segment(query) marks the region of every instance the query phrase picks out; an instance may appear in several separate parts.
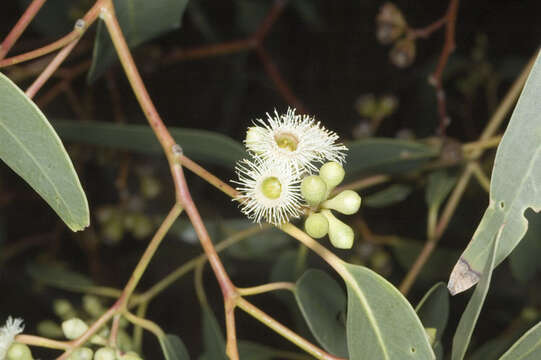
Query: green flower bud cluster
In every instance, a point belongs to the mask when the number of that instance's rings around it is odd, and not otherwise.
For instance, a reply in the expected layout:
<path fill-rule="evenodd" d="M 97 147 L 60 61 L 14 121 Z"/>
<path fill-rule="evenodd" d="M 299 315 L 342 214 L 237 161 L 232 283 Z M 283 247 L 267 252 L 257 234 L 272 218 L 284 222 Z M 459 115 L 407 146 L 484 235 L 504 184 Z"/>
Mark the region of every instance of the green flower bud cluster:
<path fill-rule="evenodd" d="M 341 249 L 348 249 L 352 247 L 354 239 L 354 233 L 352 228 L 335 217 L 331 210 L 347 215 L 351 215 L 355 213 L 359 210 L 361 202 L 361 197 L 355 192 L 351 190 L 345 190 L 330 199 L 329 197 L 332 191 L 335 187 L 341 183 L 345 176 L 345 172 L 342 166 L 336 162 L 327 162 L 319 169 L 319 175 L 308 176 L 304 178 L 301 184 L 301 193 L 305 200 L 311 208 L 313 212 L 305 219 L 305 230 L 311 236 L 318 239 L 328 235 L 332 245 Z"/>
<path fill-rule="evenodd" d="M 91 295 L 85 295 L 82 299 L 82 308 L 75 308 L 68 300 L 62 299 L 58 299 L 54 301 L 53 305 L 55 313 L 64 321 L 59 325 L 52 320 L 45 320 L 38 324 L 37 328 L 40 335 L 50 338 L 60 339 L 65 338 L 69 340 L 73 340 L 78 338 L 86 332 L 91 324 L 107 310 L 98 297 Z M 110 334 L 110 328 L 104 327 L 91 337 L 88 343 L 83 347 L 77 349 L 70 355 L 69 360 L 89 360 L 102 359 L 125 360 L 143 360 L 138 354 L 132 351 L 134 348 L 133 339 L 128 333 L 126 328 L 129 324 L 125 318 L 121 318 L 117 332 L 115 348 L 108 347 L 108 338 Z M 16 360 L 25 360 L 33 358 L 22 357 L 12 359 Z M 90 347 L 99 345 L 101 348 L 95 351 Z"/>
<path fill-rule="evenodd" d="M 32 356 L 30 348 L 25 344 L 14 342 L 9 348 L 6 355 L 5 360 L 33 360 L 33 356 Z"/>
<path fill-rule="evenodd" d="M 124 237 L 125 233 L 131 233 L 136 239 L 140 240 L 149 236 L 156 227 L 152 219 L 139 211 L 129 211 L 114 205 L 106 205 L 97 210 L 98 220 L 101 226 L 101 233 L 104 240 L 105 241 L 110 244 L 116 244 Z"/>

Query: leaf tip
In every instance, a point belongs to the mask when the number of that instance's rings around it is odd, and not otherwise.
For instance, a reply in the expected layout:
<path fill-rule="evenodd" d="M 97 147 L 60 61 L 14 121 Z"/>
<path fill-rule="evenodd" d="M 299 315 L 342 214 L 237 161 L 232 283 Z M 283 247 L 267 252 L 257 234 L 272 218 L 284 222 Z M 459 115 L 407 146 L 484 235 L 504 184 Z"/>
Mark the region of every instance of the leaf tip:
<path fill-rule="evenodd" d="M 478 282 L 480 278 L 480 274 L 472 269 L 466 261 L 462 258 L 460 258 L 457 263 L 454 267 L 451 274 L 447 287 L 452 296 L 467 290 Z"/>

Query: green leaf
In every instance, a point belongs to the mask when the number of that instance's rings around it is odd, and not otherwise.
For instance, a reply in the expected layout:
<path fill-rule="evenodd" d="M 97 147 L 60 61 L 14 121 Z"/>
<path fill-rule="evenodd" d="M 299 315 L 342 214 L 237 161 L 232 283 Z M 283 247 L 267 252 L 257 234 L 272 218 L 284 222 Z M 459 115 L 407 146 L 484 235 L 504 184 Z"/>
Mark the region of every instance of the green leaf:
<path fill-rule="evenodd" d="M 189 0 L 113 0 L 116 15 L 124 36 L 129 47 L 133 48 L 164 33 L 175 29 L 181 27 L 181 20 L 187 4 Z M 88 81 L 92 82 L 102 75 L 107 69 L 117 58 L 116 52 L 104 22 L 100 21 L 97 32 L 93 54 L 92 64 L 88 76 Z"/>
<path fill-rule="evenodd" d="M 205 352 L 203 356 L 207 359 L 217 360 L 221 359 L 226 360 L 229 358 L 225 354 L 226 347 L 224 337 L 221 329 L 216 319 L 214 314 L 210 308 L 206 306 L 202 306 L 202 320 L 203 342 Z"/>
<path fill-rule="evenodd" d="M 365 196 L 363 200 L 363 205 L 370 207 L 379 208 L 384 207 L 403 201 L 414 189 L 410 186 L 399 184 L 393 184 L 385 189 L 376 193 L 369 195 Z"/>
<path fill-rule="evenodd" d="M 489 289 L 493 270 L 495 266 L 495 260 L 503 230 L 503 227 L 501 227 L 491 247 L 489 256 L 483 269 L 479 284 L 475 289 L 472 296 L 469 301 L 464 312 L 461 317 L 453 338 L 452 355 L 451 360 L 462 360 L 466 353 L 471 337 Z"/>
<path fill-rule="evenodd" d="M 502 224 L 506 224 L 503 230 L 501 245 L 496 255 L 496 265 L 502 262 L 511 252 L 520 241 L 527 231 L 528 222 L 524 215 L 526 209 L 531 208 L 535 211 L 541 211 L 541 105 L 539 98 L 541 91 L 541 57 L 538 55 L 497 151 L 492 175 L 489 204 L 472 239 L 453 270 L 451 274 L 448 287 L 453 295 L 469 288 L 478 282 L 484 265 L 486 263 L 494 236 Z"/>
<path fill-rule="evenodd" d="M 71 230 L 76 231 L 81 230 L 89 225 L 89 212 L 87 200 L 72 163 L 58 136 L 38 107 L 12 82 L 4 75 L 0 73 L 0 157 L 9 167 L 26 181 L 55 211 Z"/>
<path fill-rule="evenodd" d="M 295 296 L 299 307 L 314 336 L 323 347 L 327 351 L 334 355 L 342 357 L 348 357 L 345 322 L 347 300 L 345 292 L 339 284 L 325 272 L 318 270 L 307 270 L 296 284 Z"/>
<path fill-rule="evenodd" d="M 456 182 L 456 176 L 450 176 L 445 170 L 431 173 L 428 178 L 428 184 L 425 199 L 428 206 L 430 208 L 438 209 L 441 205 L 453 187 Z"/>
<path fill-rule="evenodd" d="M 505 354 L 500 357 L 500 360 L 533 360 L 541 358 L 541 322 L 533 327 L 522 336 Z"/>
<path fill-rule="evenodd" d="M 86 122 L 54 121 L 53 125 L 63 140 L 109 147 L 142 153 L 163 153 L 162 149 L 151 128 L 146 125 L 127 125 L 99 122 Z M 185 154 L 194 160 L 234 168 L 236 161 L 246 156 L 245 150 L 241 144 L 226 136 L 213 132 L 200 130 L 169 127 L 170 133 L 182 148 Z"/>
<path fill-rule="evenodd" d="M 281 352 L 271 347 L 248 341 L 240 340 L 238 343 L 239 359 L 256 360 L 272 360 L 281 357 Z"/>
<path fill-rule="evenodd" d="M 170 334 L 166 334 L 165 336 L 158 338 L 164 355 L 166 360 L 189 360 L 190 358 L 187 350 L 183 342 L 178 336 Z"/>
<path fill-rule="evenodd" d="M 523 238 L 510 255 L 510 264 L 512 272 L 515 278 L 524 283 L 532 279 L 541 268 L 541 263 L 539 260 L 539 256 L 541 253 L 541 214 L 537 214 L 530 210 L 527 210 L 525 215 L 528 220 L 528 229 Z"/>
<path fill-rule="evenodd" d="M 436 359 L 422 324 L 410 304 L 394 286 L 378 274 L 367 268 L 342 262 L 346 270 L 341 274 L 346 284 L 348 296 L 347 333 L 348 348 L 351 360 L 372 359 L 386 360 L 391 359 Z"/>
<path fill-rule="evenodd" d="M 370 138 L 347 143 L 349 151 L 345 168 L 347 173 L 352 175 L 359 172 L 368 173 L 396 173 L 408 171 L 418 168 L 438 155 L 438 151 L 426 145 L 416 142 L 386 138 Z"/>
<path fill-rule="evenodd" d="M 441 338 L 447 324 L 449 313 L 449 295 L 446 286 L 443 282 L 439 282 L 432 287 L 423 297 L 415 309 L 425 329 L 435 329 L 435 336 L 431 339 L 434 349 L 436 344 Z"/>
<path fill-rule="evenodd" d="M 94 285 L 92 281 L 87 277 L 85 275 L 62 268 L 61 267 L 30 263 L 25 267 L 27 272 L 32 278 L 45 284 L 51 286 L 61 289 L 73 291 L 82 291 Z"/>

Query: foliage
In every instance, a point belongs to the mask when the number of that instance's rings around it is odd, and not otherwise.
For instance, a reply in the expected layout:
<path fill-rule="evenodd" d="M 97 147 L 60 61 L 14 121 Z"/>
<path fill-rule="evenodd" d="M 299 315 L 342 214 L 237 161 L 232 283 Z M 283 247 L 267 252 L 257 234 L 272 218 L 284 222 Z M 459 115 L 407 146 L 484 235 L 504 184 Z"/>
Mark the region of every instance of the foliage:
<path fill-rule="evenodd" d="M 447 7 L 427 12 L 436 15 L 425 27 L 416 28 L 415 6 L 403 9 L 397 4 L 351 4 L 302 0 L 251 1 L 237 0 L 228 5 L 199 0 L 88 0 L 47 2 L 19 0 L 26 13 L 17 24 L 11 11 L 0 12 L 0 19 L 10 22 L 0 49 L 0 157 L 7 166 L 0 169 L 0 265 L 2 293 L 0 312 L 10 318 L 0 330 L 0 359 L 55 358 L 60 360 L 107 356 L 119 359 L 164 358 L 168 360 L 205 359 L 465 359 L 511 359 L 540 357 L 539 291 L 532 285 L 539 271 L 539 212 L 541 55 L 534 56 L 527 65 L 514 54 L 493 61 L 487 36 L 473 37 L 469 54 L 454 45 L 465 42 L 456 17 L 476 11 L 471 5 L 449 0 Z M 376 39 L 388 48 L 389 64 L 382 64 L 381 52 L 373 51 L 373 28 L 361 54 L 349 35 L 337 41 L 332 30 L 353 12 L 364 16 L 349 23 L 375 24 Z M 338 91 L 338 100 L 318 82 L 335 71 L 347 71 L 372 81 L 365 91 L 384 88 L 387 94 L 359 93 L 358 78 Z M 445 33 L 442 51 L 429 51 L 427 38 L 440 31 Z M 39 48 L 31 37 L 64 37 Z M 463 311 L 465 299 L 449 297 L 476 285 Z M 496 134 L 515 106 L 503 136 Z M 36 34 L 19 36 L 30 23 Z M 510 256 L 510 268 L 494 269 Z M 306 60 L 305 45 L 318 55 Z M 351 56 L 336 56 L 342 44 Z M 252 224 L 243 214 L 269 224 Z M 359 65 L 361 56 L 372 59 L 372 63 Z M 319 50 L 333 56 L 328 65 Z M 193 271 L 193 288 L 184 276 Z M 21 43 L 22 55 L 10 55 Z M 25 318 L 24 335 L 19 317 Z M 437 282 L 450 276 L 449 284 Z"/>

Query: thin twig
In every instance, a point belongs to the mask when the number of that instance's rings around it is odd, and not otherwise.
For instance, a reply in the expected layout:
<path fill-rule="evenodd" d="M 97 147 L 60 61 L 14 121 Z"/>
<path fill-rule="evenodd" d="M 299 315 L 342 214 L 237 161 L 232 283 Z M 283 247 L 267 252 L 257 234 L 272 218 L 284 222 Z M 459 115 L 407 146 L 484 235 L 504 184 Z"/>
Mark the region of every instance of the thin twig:
<path fill-rule="evenodd" d="M 27 8 L 16 24 L 11 30 L 4 40 L 0 45 L 0 60 L 2 60 L 25 30 L 29 24 L 44 4 L 46 0 L 33 0 Z"/>
<path fill-rule="evenodd" d="M 435 87 L 438 106 L 438 111 L 440 118 L 440 124 L 437 132 L 441 137 L 445 136 L 445 131 L 450 122 L 447 112 L 446 105 L 445 92 L 442 85 L 442 75 L 450 55 L 455 49 L 455 28 L 457 12 L 458 10 L 459 0 L 450 0 L 449 6 L 445 16 L 446 20 L 446 25 L 445 42 L 436 69 L 429 79 L 429 82 Z"/>

